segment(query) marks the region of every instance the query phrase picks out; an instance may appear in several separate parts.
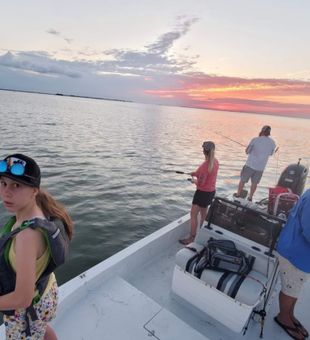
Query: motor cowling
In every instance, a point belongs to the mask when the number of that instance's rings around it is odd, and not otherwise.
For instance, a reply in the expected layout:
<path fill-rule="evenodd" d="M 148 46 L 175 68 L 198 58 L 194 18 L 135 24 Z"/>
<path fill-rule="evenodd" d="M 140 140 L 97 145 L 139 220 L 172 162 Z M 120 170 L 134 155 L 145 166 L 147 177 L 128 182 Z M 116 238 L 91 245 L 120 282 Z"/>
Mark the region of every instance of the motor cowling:
<path fill-rule="evenodd" d="M 292 164 L 288 166 L 287 167 L 282 173 L 279 179 L 277 186 L 278 186 L 290 189 L 293 193 L 299 195 L 300 197 L 304 190 L 309 170 L 308 166 L 307 166 L 300 164 L 300 159 L 297 164 Z"/>

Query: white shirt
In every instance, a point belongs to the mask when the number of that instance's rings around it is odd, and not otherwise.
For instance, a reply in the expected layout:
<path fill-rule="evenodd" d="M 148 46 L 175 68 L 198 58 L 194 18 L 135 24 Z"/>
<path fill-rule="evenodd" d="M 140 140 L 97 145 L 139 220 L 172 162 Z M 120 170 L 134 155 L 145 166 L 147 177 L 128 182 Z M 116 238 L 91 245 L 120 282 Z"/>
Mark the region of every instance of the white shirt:
<path fill-rule="evenodd" d="M 246 162 L 246 166 L 258 171 L 262 171 L 264 170 L 268 160 L 268 157 L 273 154 L 276 146 L 272 138 L 265 136 L 258 136 L 260 137 L 253 138 L 246 149 L 246 153 L 249 155 Z"/>

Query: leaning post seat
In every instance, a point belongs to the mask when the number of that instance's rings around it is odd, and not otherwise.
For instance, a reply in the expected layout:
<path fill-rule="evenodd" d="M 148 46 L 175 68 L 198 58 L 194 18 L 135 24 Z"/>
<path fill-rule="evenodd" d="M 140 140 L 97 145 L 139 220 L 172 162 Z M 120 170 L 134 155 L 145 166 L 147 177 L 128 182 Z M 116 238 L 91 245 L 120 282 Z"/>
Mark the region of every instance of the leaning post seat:
<path fill-rule="evenodd" d="M 233 202 L 217 197 L 212 204 L 208 216 L 208 223 L 201 228 L 194 242 L 178 251 L 176 255 L 176 264 L 174 270 L 172 284 L 172 290 L 174 294 L 236 332 L 241 332 L 246 326 L 253 312 L 262 309 L 269 297 L 274 287 L 278 271 L 278 260 L 273 254 L 273 249 L 284 221 L 273 216 L 245 207 Z M 203 270 L 198 278 L 195 272 L 195 267 L 210 238 L 222 240 L 232 240 L 237 248 L 250 257 L 255 257 L 253 267 L 243 280 L 236 284 L 239 279 L 237 274 L 220 272 L 208 268 Z"/>
<path fill-rule="evenodd" d="M 176 264 L 181 268 L 191 273 L 193 269 L 197 262 L 198 258 L 205 247 L 202 245 L 198 243 L 193 242 L 191 243 L 185 247 L 179 250 L 176 256 Z"/>
<path fill-rule="evenodd" d="M 204 269 L 199 279 L 205 283 L 217 289 L 230 297 L 235 289 L 235 300 L 248 305 L 256 305 L 260 298 L 264 292 L 267 282 L 267 276 L 252 269 L 249 274 L 245 278 L 239 287 L 236 286 L 239 275 L 232 273 L 230 273 L 208 269 Z M 180 250 L 176 255 L 176 265 L 183 270 L 197 277 L 195 274 L 195 268 L 200 255 L 204 248 L 203 246 L 197 243 L 192 243 Z"/>

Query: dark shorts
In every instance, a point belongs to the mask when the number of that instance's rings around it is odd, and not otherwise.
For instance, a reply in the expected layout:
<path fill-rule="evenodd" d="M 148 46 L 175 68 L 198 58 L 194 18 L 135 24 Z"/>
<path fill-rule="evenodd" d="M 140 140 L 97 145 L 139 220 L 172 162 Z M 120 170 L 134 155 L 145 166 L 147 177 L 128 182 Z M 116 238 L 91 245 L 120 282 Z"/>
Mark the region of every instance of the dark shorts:
<path fill-rule="evenodd" d="M 211 192 L 208 192 L 197 190 L 196 191 L 193 198 L 192 204 L 197 205 L 202 208 L 206 208 L 207 207 L 211 204 L 215 194 L 215 191 Z"/>

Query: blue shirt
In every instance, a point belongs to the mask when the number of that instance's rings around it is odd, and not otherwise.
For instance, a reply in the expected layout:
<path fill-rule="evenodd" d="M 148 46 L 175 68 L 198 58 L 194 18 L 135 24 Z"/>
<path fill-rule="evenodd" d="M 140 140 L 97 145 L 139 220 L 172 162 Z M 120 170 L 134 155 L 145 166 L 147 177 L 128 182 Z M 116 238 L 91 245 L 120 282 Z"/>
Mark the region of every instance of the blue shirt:
<path fill-rule="evenodd" d="M 304 272 L 310 273 L 310 189 L 308 189 L 301 197 L 290 213 L 286 224 L 281 232 L 278 243 L 277 248 L 278 253 L 292 263 L 295 267 Z"/>

